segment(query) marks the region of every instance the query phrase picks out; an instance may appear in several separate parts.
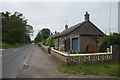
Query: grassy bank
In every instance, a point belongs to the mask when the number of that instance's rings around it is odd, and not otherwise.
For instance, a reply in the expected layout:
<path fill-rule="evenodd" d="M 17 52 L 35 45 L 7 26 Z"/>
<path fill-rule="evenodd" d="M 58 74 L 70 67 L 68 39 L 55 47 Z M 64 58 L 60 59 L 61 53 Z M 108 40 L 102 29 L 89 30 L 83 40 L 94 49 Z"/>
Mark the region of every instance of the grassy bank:
<path fill-rule="evenodd" d="M 12 48 L 22 46 L 26 44 L 15 43 L 17 44 L 11 44 L 3 42 L 0 42 L 0 48 L 3 49 Z"/>
<path fill-rule="evenodd" d="M 58 66 L 57 69 L 59 72 L 71 74 L 83 73 L 85 75 L 95 75 L 110 76 L 120 76 L 118 73 L 118 62 L 110 62 L 108 63 L 102 63 L 88 64 L 81 64 L 77 65 L 63 66 Z"/>

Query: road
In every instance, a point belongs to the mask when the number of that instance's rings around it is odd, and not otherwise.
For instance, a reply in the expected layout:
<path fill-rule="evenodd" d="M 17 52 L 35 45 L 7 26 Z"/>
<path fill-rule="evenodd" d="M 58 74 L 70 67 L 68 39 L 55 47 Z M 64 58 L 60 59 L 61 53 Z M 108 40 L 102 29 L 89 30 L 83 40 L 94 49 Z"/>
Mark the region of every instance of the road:
<path fill-rule="evenodd" d="M 5 78 L 58 78 L 65 77 L 65 75 L 61 73 L 57 72 L 55 67 L 59 65 L 58 64 L 53 58 L 51 55 L 49 55 L 45 52 L 39 47 L 35 45 L 30 44 L 32 45 L 27 45 L 22 47 L 7 49 L 3 50 L 2 53 L 2 72 L 3 70 L 2 77 Z M 27 65 L 27 66 L 25 65 L 26 63 Z"/>
<path fill-rule="evenodd" d="M 108 76 L 91 75 L 85 75 L 80 73 L 76 75 L 67 74 L 58 72 L 56 69 L 56 68 L 59 64 L 55 58 L 51 55 L 49 55 L 39 47 L 35 45 L 30 44 L 32 45 L 27 45 L 22 47 L 14 48 L 3 50 L 2 55 L 2 72 L 3 70 L 2 77 L 5 78 L 96 78 L 94 77 L 99 78 L 101 77 L 108 78 L 106 77 L 111 78 Z"/>
<path fill-rule="evenodd" d="M 47 55 L 49 54 L 44 51 L 39 47 L 35 45 L 36 46 L 33 46 L 31 53 L 28 57 L 29 57 L 26 63 L 27 65 L 28 66 L 23 66 L 21 70 L 20 70 L 18 75 L 17 78 L 62 78 L 60 77 L 64 78 L 65 76 L 65 75 L 61 73 L 56 70 L 56 66 L 57 66 L 60 64 L 57 62 L 56 61 L 53 57 L 52 55 Z"/>
<path fill-rule="evenodd" d="M 23 65 L 24 61 L 25 60 L 27 56 L 30 52 L 33 46 L 31 43 L 30 45 L 28 45 L 20 47 L 14 48 L 6 49 L 2 51 L 2 77 L 5 78 L 16 78 L 17 75 L 19 70 Z"/>

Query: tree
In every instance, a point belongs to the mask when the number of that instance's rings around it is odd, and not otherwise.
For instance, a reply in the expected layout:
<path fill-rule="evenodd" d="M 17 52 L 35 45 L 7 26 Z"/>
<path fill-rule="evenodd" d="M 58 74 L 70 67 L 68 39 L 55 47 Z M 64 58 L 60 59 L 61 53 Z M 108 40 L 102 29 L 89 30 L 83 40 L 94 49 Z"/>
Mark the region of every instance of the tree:
<path fill-rule="evenodd" d="M 50 32 L 51 32 L 49 29 L 45 28 L 40 31 L 38 33 L 34 40 L 35 42 L 35 43 L 44 41 L 45 40 L 50 36 Z"/>
<path fill-rule="evenodd" d="M 24 15 L 18 12 L 14 12 L 16 13 L 12 14 L 8 12 L 4 13 L 5 12 L 0 13 L 2 14 L 2 41 L 5 42 L 13 44 L 18 43 L 26 43 L 30 42 L 30 33 L 33 33 L 33 27 L 27 24 L 27 19 L 24 19 L 26 18 L 22 16 Z"/>
<path fill-rule="evenodd" d="M 41 34 L 43 35 L 44 39 L 47 39 L 50 35 L 50 30 L 46 28 L 45 28 L 41 30 Z"/>
<path fill-rule="evenodd" d="M 34 40 L 35 43 L 44 41 L 45 40 L 43 35 L 39 32 L 38 33 Z"/>
<path fill-rule="evenodd" d="M 103 40 L 99 43 L 99 45 L 102 51 L 106 51 L 106 48 L 109 48 L 111 44 L 112 45 L 120 45 L 120 34 L 115 33 L 112 35 L 106 35 Z"/>

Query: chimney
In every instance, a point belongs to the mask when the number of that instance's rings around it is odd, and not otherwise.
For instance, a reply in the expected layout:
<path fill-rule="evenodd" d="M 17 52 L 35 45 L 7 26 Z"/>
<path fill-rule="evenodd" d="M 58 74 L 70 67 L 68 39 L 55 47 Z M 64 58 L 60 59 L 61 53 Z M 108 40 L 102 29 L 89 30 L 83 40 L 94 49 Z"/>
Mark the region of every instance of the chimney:
<path fill-rule="evenodd" d="M 68 25 L 66 23 L 65 28 L 65 30 L 68 29 Z"/>
<path fill-rule="evenodd" d="M 84 14 L 85 21 L 88 20 L 89 20 L 89 15 L 87 11 L 85 15 Z"/>
<path fill-rule="evenodd" d="M 57 34 L 57 31 L 55 31 L 55 34 Z"/>

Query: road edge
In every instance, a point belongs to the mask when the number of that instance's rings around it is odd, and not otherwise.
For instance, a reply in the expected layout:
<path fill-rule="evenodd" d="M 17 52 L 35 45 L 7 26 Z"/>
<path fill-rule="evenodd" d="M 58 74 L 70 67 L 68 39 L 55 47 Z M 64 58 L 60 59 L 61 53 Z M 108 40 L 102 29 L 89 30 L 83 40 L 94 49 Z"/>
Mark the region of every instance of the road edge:
<path fill-rule="evenodd" d="M 18 69 L 16 77 L 17 79 L 17 75 L 18 76 L 21 69 L 25 66 L 27 66 L 27 62 L 29 58 L 29 56 L 30 56 L 33 49 L 33 46 L 30 51 L 26 57 L 25 58 L 25 59 L 22 64 L 20 68 Z"/>

